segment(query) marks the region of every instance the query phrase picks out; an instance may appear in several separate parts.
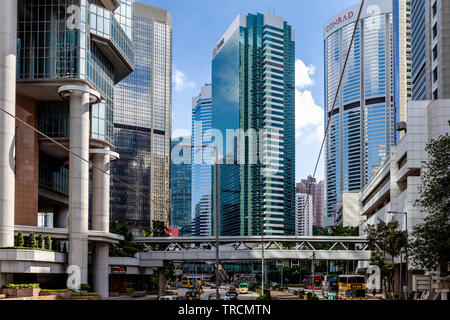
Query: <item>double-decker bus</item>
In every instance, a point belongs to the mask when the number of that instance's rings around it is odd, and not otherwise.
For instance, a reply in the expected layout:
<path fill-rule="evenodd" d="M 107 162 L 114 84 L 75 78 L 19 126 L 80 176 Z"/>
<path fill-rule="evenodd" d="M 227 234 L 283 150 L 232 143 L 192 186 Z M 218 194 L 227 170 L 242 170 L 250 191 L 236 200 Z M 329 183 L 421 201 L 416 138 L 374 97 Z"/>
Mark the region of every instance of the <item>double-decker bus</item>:
<path fill-rule="evenodd" d="M 307 289 L 316 289 L 318 290 L 322 288 L 322 276 L 320 275 L 306 275 L 304 279 L 304 288 Z"/>
<path fill-rule="evenodd" d="M 340 275 L 338 278 L 338 287 L 337 298 L 340 300 L 365 300 L 366 298 L 365 276 L 361 275 Z"/>

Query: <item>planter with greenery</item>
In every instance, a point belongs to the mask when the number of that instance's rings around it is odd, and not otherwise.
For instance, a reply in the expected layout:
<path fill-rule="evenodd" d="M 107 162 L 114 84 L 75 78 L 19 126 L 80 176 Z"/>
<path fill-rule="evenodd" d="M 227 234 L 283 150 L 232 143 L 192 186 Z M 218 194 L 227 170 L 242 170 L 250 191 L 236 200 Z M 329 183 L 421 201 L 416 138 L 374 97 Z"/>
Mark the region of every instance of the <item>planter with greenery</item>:
<path fill-rule="evenodd" d="M 72 292 L 68 289 L 41 289 L 40 294 L 42 296 L 52 295 L 56 295 L 64 299 L 69 299 L 71 296 Z"/>
<path fill-rule="evenodd" d="M 77 292 L 75 291 L 71 293 L 71 299 L 78 300 L 100 300 L 101 298 L 101 296 L 96 292 Z"/>
<path fill-rule="evenodd" d="M 40 290 L 41 290 L 38 283 L 33 283 L 29 284 L 7 284 L 3 285 L 2 289 L 2 293 L 7 295 L 9 297 L 28 297 L 39 296 Z"/>

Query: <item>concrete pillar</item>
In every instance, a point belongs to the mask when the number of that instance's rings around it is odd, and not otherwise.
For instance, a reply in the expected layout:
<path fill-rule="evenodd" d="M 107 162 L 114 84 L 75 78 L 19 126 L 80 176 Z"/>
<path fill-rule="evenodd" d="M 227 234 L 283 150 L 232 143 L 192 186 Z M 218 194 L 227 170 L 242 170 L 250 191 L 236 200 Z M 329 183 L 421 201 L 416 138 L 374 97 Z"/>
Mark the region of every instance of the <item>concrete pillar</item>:
<path fill-rule="evenodd" d="M 0 246 L 14 246 L 14 230 L 15 174 L 15 119 L 0 110 Z M 17 0 L 5 0 L 1 2 L 0 19 L 0 106 L 11 114 L 15 115 L 16 103 L 16 59 L 17 37 Z"/>
<path fill-rule="evenodd" d="M 67 207 L 60 207 L 54 216 L 54 227 L 57 228 L 67 228 L 68 226 L 69 208 Z"/>
<path fill-rule="evenodd" d="M 158 270 L 158 296 L 160 296 L 164 295 L 165 290 L 166 286 L 166 282 L 165 273 L 166 268 L 164 267 L 159 267 Z"/>
<path fill-rule="evenodd" d="M 110 186 L 110 176 L 95 168 L 96 166 L 109 173 L 110 171 L 110 157 L 108 153 L 109 147 L 104 150 L 104 153 L 94 153 L 93 160 L 93 164 L 94 166 L 92 170 L 92 229 L 107 232 L 109 232 L 109 220 Z"/>
<path fill-rule="evenodd" d="M 88 283 L 88 217 L 89 195 L 89 164 L 70 152 L 69 157 L 69 215 L 68 228 L 69 233 L 68 266 L 78 266 L 80 269 L 80 283 Z M 90 104 L 100 101 L 100 96 L 96 91 L 81 85 L 68 85 L 59 88 L 58 93 L 64 98 L 70 97 L 70 150 L 82 158 L 88 160 L 89 158 L 89 133 L 90 129 L 89 112 L 89 108 Z"/>
<path fill-rule="evenodd" d="M 109 146 L 103 150 L 90 150 L 93 155 L 92 184 L 92 229 L 105 232 L 109 232 L 109 214 L 110 192 L 110 176 L 101 171 L 96 168 L 97 167 L 109 173 L 110 167 L 110 163 Z M 99 293 L 102 297 L 108 297 L 109 289 L 109 243 L 94 242 L 93 267 L 93 278 L 94 290 Z"/>
<path fill-rule="evenodd" d="M 9 283 L 13 283 L 13 274 L 11 273 L 0 273 L 0 288 L 5 284 Z"/>
<path fill-rule="evenodd" d="M 93 279 L 94 291 L 99 293 L 103 297 L 108 297 L 109 291 L 109 244 L 104 242 L 96 242 L 93 244 L 94 248 L 94 253 L 92 271 L 93 269 Z"/>

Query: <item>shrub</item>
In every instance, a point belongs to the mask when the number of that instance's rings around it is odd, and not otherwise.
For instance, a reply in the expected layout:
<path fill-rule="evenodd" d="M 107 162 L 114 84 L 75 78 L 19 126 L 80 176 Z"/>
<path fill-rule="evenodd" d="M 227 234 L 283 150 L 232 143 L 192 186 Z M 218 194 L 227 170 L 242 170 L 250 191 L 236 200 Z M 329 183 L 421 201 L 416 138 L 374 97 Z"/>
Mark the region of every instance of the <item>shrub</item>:
<path fill-rule="evenodd" d="M 70 290 L 68 289 L 41 289 L 41 292 L 67 292 Z"/>
<path fill-rule="evenodd" d="M 19 231 L 17 236 L 16 239 L 16 246 L 19 247 L 24 247 L 25 243 L 24 242 L 24 238 L 22 232 Z"/>
<path fill-rule="evenodd" d="M 45 249 L 51 250 L 52 248 L 52 243 L 51 238 L 48 234 L 45 238 Z"/>
<path fill-rule="evenodd" d="M 80 290 L 84 291 L 88 291 L 91 290 L 91 286 L 89 284 L 85 284 L 84 282 L 84 284 L 80 284 Z"/>
<path fill-rule="evenodd" d="M 75 296 L 98 296 L 99 294 L 100 293 L 94 292 L 77 292 L 75 291 L 70 295 Z"/>
<path fill-rule="evenodd" d="M 270 293 L 265 293 L 264 295 L 260 295 L 256 300 L 271 300 Z"/>
<path fill-rule="evenodd" d="M 28 247 L 35 248 L 37 247 L 36 240 L 36 238 L 34 232 L 31 232 L 28 238 Z"/>
<path fill-rule="evenodd" d="M 44 249 L 44 238 L 42 234 L 39 234 L 38 238 L 37 242 L 38 240 L 37 247 L 43 249 Z"/>
<path fill-rule="evenodd" d="M 20 284 L 15 284 L 9 283 L 11 284 L 6 284 L 1 287 L 4 289 L 23 289 L 36 288 L 40 288 L 39 283 Z"/>

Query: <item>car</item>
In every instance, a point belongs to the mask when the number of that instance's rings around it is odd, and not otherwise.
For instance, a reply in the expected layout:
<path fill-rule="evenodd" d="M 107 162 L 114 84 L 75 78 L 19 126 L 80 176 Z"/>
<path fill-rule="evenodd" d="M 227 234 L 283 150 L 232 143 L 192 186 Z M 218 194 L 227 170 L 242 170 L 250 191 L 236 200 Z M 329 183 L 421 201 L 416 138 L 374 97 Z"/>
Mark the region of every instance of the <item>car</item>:
<path fill-rule="evenodd" d="M 226 296 L 230 298 L 230 300 L 237 300 L 238 294 L 236 291 L 229 290 L 231 291 L 226 292 Z"/>
<path fill-rule="evenodd" d="M 230 285 L 229 290 L 232 291 L 236 291 L 237 290 L 235 285 Z"/>
<path fill-rule="evenodd" d="M 217 300 L 216 292 L 213 292 L 208 295 L 208 300 Z"/>
<path fill-rule="evenodd" d="M 216 285 L 215 284 L 211 284 L 210 287 L 212 289 L 216 289 Z"/>
<path fill-rule="evenodd" d="M 159 300 L 180 300 L 180 297 L 176 295 L 166 295 L 165 296 L 161 296 L 160 295 Z"/>
<path fill-rule="evenodd" d="M 187 300 L 199 300 L 200 298 L 200 293 L 197 291 L 190 291 L 186 292 L 186 296 L 185 294 Z"/>

